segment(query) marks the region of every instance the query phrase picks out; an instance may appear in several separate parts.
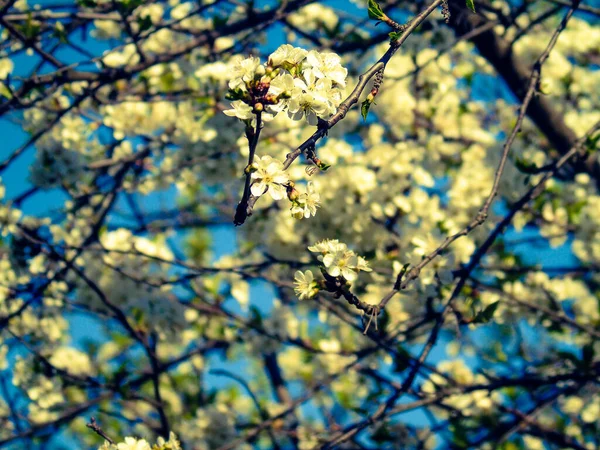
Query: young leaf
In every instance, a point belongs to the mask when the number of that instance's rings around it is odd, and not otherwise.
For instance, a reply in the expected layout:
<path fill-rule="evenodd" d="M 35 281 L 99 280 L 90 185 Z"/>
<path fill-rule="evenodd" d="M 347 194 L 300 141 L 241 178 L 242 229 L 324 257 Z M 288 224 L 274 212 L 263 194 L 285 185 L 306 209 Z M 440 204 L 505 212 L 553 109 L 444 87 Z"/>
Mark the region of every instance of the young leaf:
<path fill-rule="evenodd" d="M 221 27 L 227 23 L 228 18 L 217 15 L 212 18 L 214 28 L 218 28 Z"/>
<path fill-rule="evenodd" d="M 593 152 L 596 148 L 596 147 L 600 140 L 600 133 L 596 134 L 598 135 L 588 137 L 586 141 L 586 146 L 589 153 Z"/>
<path fill-rule="evenodd" d="M 29 39 L 33 39 L 39 34 L 40 30 L 40 25 L 38 21 L 33 20 L 31 12 L 29 12 L 27 16 L 26 22 L 22 26 L 18 27 L 23 34 Z"/>
<path fill-rule="evenodd" d="M 361 115 L 364 121 L 366 121 L 368 113 L 372 103 L 367 100 L 364 100 L 361 106 Z"/>
<path fill-rule="evenodd" d="M 517 169 L 521 172 L 525 174 L 535 174 L 540 172 L 540 169 L 533 163 L 521 158 L 517 158 L 515 161 L 515 165 Z"/>
<path fill-rule="evenodd" d="M 397 31 L 391 32 L 390 31 L 389 36 L 392 42 L 394 42 L 398 40 L 402 35 L 405 32 L 401 30 L 402 31 Z"/>
<path fill-rule="evenodd" d="M 318 166 L 320 170 L 325 171 L 327 171 L 331 166 L 331 164 L 329 164 L 321 162 Z"/>
<path fill-rule="evenodd" d="M 399 344 L 396 349 L 397 350 L 397 354 L 394 360 L 393 371 L 397 373 L 400 373 L 407 369 L 410 365 L 410 353 Z"/>
<path fill-rule="evenodd" d="M 250 305 L 249 313 L 250 319 L 249 317 L 249 322 L 256 327 L 261 328 L 263 327 L 263 319 L 260 311 L 256 306 L 252 305 Z"/>
<path fill-rule="evenodd" d="M 474 13 L 476 13 L 474 2 L 474 0 L 466 0 L 466 4 L 469 9 Z"/>
<path fill-rule="evenodd" d="M 473 323 L 488 323 L 492 319 L 495 312 L 499 304 L 499 301 L 496 301 L 487 306 L 486 308 L 481 311 L 477 313 L 473 320 Z"/>
<path fill-rule="evenodd" d="M 143 32 L 151 28 L 153 24 L 151 17 L 148 15 L 146 15 L 142 17 L 138 17 L 137 21 L 138 23 L 139 28 L 139 32 Z"/>
<path fill-rule="evenodd" d="M 10 90 L 5 84 L 1 83 L 0 84 L 0 96 L 4 97 L 8 99 L 12 99 L 13 96 Z"/>
<path fill-rule="evenodd" d="M 370 19 L 377 20 L 382 20 L 385 16 L 384 12 L 383 11 L 377 2 L 377 1 L 373 0 L 369 0 L 368 3 L 368 14 Z"/>

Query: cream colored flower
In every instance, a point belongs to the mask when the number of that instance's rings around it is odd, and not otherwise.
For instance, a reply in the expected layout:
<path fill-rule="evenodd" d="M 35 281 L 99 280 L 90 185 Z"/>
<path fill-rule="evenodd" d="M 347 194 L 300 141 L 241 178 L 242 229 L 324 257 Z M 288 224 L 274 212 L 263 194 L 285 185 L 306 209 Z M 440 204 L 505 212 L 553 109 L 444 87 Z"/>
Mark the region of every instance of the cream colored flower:
<path fill-rule="evenodd" d="M 274 67 L 278 67 L 282 66 L 289 69 L 289 66 L 296 66 L 305 59 L 308 52 L 304 49 L 287 44 L 285 44 L 276 49 L 269 57 L 269 64 Z"/>
<path fill-rule="evenodd" d="M 349 71 L 341 65 L 341 59 L 337 54 L 330 52 L 320 53 L 314 50 L 313 50 L 308 53 L 306 60 L 307 64 L 311 67 L 317 78 L 327 78 L 338 84 L 340 86 L 344 87 L 346 84 L 346 78 Z"/>
<path fill-rule="evenodd" d="M 312 246 L 308 246 L 308 250 L 314 253 L 322 253 L 324 254 L 330 252 L 335 252 L 339 250 L 343 250 L 347 248 L 346 244 L 340 242 L 336 239 L 326 239 L 319 242 Z"/>
<path fill-rule="evenodd" d="M 262 157 L 257 157 L 252 165 L 254 171 L 251 176 L 254 181 L 251 187 L 252 194 L 257 197 L 263 194 L 268 190 L 269 193 L 274 200 L 281 200 L 286 194 L 286 189 L 284 185 L 289 181 L 288 175 L 283 170 L 283 163 L 267 155 Z"/>
<path fill-rule="evenodd" d="M 338 251 L 334 253 L 328 253 L 323 258 L 323 262 L 328 274 L 334 277 L 342 276 L 344 278 L 348 281 L 354 281 L 358 275 L 356 269 L 357 269 L 358 259 L 354 252 L 348 250 L 346 251 Z"/>
<path fill-rule="evenodd" d="M 295 201 L 291 211 L 293 216 L 298 219 L 307 218 L 316 215 L 316 211 L 320 204 L 320 197 L 319 193 L 315 191 L 313 183 L 309 182 L 307 186 L 307 192 L 300 195 L 296 201 Z"/>
<path fill-rule="evenodd" d="M 117 450 L 151 450 L 150 444 L 145 440 L 141 439 L 141 440 L 131 437 L 126 437 L 124 442 L 117 444 Z"/>
<path fill-rule="evenodd" d="M 295 275 L 295 279 L 294 283 L 295 285 L 294 289 L 300 300 L 313 298 L 317 294 L 319 290 L 315 281 L 313 273 L 309 270 L 306 270 L 304 273 L 300 271 L 296 271 Z"/>
<path fill-rule="evenodd" d="M 322 253 L 316 258 L 322 262 L 327 274 L 333 277 L 342 277 L 348 281 L 354 281 L 357 277 L 359 271 L 365 271 L 370 272 L 372 269 L 368 266 L 368 262 L 364 258 L 357 255 L 353 251 L 348 249 L 346 244 L 342 243 L 337 240 L 325 240 L 307 248 L 312 252 L 317 253 Z"/>
<path fill-rule="evenodd" d="M 298 78 L 294 79 L 295 88 L 289 101 L 288 112 L 289 116 L 295 120 L 300 120 L 304 115 L 310 125 L 316 125 L 318 122 L 317 118 L 324 118 L 328 115 L 334 113 L 336 107 L 339 102 L 339 91 L 333 88 L 332 81 L 326 78 L 318 79 L 310 69 L 303 72 L 304 79 Z"/>
<path fill-rule="evenodd" d="M 260 59 L 255 57 L 251 57 L 239 61 L 232 69 L 231 79 L 229 83 L 229 88 L 233 90 L 238 89 L 246 90 L 247 84 L 256 78 L 264 75 L 265 71 L 264 67 L 260 63 Z"/>
<path fill-rule="evenodd" d="M 246 120 L 253 119 L 254 115 L 253 108 L 249 105 L 240 100 L 231 103 L 232 109 L 227 110 L 223 111 L 224 114 L 231 117 L 236 117 L 242 120 Z"/>

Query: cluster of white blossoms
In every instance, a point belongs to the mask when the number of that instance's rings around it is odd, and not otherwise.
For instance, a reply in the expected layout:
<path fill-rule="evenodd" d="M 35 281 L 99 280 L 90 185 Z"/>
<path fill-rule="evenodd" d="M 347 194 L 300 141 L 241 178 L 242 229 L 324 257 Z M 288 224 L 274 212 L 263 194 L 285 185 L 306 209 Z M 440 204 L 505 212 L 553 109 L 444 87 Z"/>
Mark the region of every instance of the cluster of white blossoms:
<path fill-rule="evenodd" d="M 273 200 L 281 200 L 287 195 L 292 204 L 291 211 L 293 217 L 298 219 L 307 218 L 316 215 L 316 211 L 320 204 L 320 195 L 315 189 L 313 183 L 307 182 L 307 191 L 301 194 L 295 187 L 294 183 L 289 180 L 288 174 L 284 171 L 284 167 L 282 162 L 267 155 L 261 157 L 257 156 L 249 168 L 252 182 L 251 189 L 252 195 L 258 197 L 268 192 Z"/>
<path fill-rule="evenodd" d="M 316 191 L 313 182 L 307 182 L 307 191 L 298 195 L 292 194 L 292 203 L 293 205 L 291 210 L 292 216 L 298 219 L 307 218 L 316 215 L 316 210 L 320 205 L 320 194 Z"/>
<path fill-rule="evenodd" d="M 0 201 L 3 201 L 0 204 L 0 237 L 5 237 L 9 235 L 9 233 L 14 233 L 18 230 L 17 225 L 21 217 L 21 210 L 14 208 L 8 203 L 4 199 L 6 191 L 1 178 L 0 179 Z M 2 287 L 7 286 L 3 284 Z"/>
<path fill-rule="evenodd" d="M 88 273 L 102 290 L 111 292 L 110 301 L 131 316 L 136 318 L 137 327 L 155 330 L 161 338 L 185 327 L 184 308 L 177 302 L 169 298 L 170 287 L 167 285 L 157 290 L 136 281 L 137 277 L 146 277 L 158 270 L 167 270 L 166 262 L 173 259 L 173 254 L 163 240 L 152 241 L 143 237 L 135 236 L 128 230 L 122 228 L 100 235 L 100 242 L 104 250 L 102 254 L 86 255 L 84 259 Z M 102 298 L 84 282 L 74 277 L 74 282 L 79 284 L 79 300 L 99 310 L 107 310 L 108 306 Z"/>
<path fill-rule="evenodd" d="M 314 32 L 318 30 L 323 29 L 331 31 L 335 30 L 339 23 L 339 18 L 334 9 L 331 8 L 320 3 L 311 3 L 301 8 L 289 16 L 289 22 L 296 27 L 305 31 L 306 32 Z"/>
<path fill-rule="evenodd" d="M 279 299 L 273 299 L 273 308 L 269 317 L 266 317 L 262 323 L 265 328 L 269 330 L 269 336 L 265 336 L 250 329 L 243 337 L 244 341 L 248 343 L 250 350 L 257 353 L 264 352 L 265 354 L 280 351 L 283 342 L 293 339 L 298 339 L 301 334 L 300 326 L 301 322 L 297 316 L 295 311 L 288 305 L 283 304 Z"/>
<path fill-rule="evenodd" d="M 195 416 L 186 421 L 186 425 L 182 430 L 182 440 L 189 442 L 195 443 L 191 448 L 211 449 L 217 449 L 232 441 L 236 436 L 236 432 L 234 415 L 232 409 L 221 403 L 207 405 L 197 410 Z M 248 448 L 244 445 L 240 445 L 238 448 L 243 449 Z"/>
<path fill-rule="evenodd" d="M 70 184 L 76 182 L 80 176 L 83 168 L 82 158 L 80 153 L 59 147 L 41 147 L 37 149 L 36 158 L 36 164 L 31 167 L 29 181 L 36 186 L 46 189 L 60 186 L 61 184 Z"/>
<path fill-rule="evenodd" d="M 341 66 L 339 56 L 331 52 L 322 53 L 306 50 L 286 44 L 281 46 L 270 55 L 266 64 L 261 64 L 259 58 L 251 57 L 237 61 L 232 68 L 232 76 L 229 82 L 229 98 L 236 99 L 231 104 L 231 109 L 223 111 L 227 116 L 236 117 L 250 125 L 256 125 L 257 113 L 264 121 L 272 120 L 279 112 L 286 111 L 292 120 L 300 120 L 305 116 L 309 124 L 316 125 L 319 120 L 334 113 L 342 98 L 342 90 L 346 85 L 347 69 Z M 320 197 L 313 184 L 309 182 L 305 193 L 298 192 L 289 178 L 281 161 L 267 155 L 256 157 L 248 169 L 252 181 L 251 192 L 253 196 L 258 197 L 268 192 L 273 200 L 281 200 L 287 195 L 292 204 L 291 211 L 292 216 L 297 219 L 308 218 L 315 215 L 320 202 Z"/>
<path fill-rule="evenodd" d="M 496 404 L 501 402 L 501 394 L 497 391 L 489 392 L 484 389 L 480 389 L 466 393 L 447 396 L 443 402 L 444 405 L 451 406 L 461 411 L 466 417 L 477 415 L 488 414 L 494 410 Z M 442 374 L 449 375 L 453 381 L 459 385 L 466 386 L 479 385 L 484 384 L 486 380 L 484 376 L 480 374 L 474 374 L 465 362 L 461 359 L 457 359 L 452 361 L 443 361 L 438 364 L 438 369 Z M 440 374 L 431 374 L 430 379 L 426 380 L 422 386 L 422 392 L 426 395 L 434 395 L 441 390 L 447 388 L 448 380 Z M 445 416 L 445 411 L 442 409 L 436 412 L 441 416 Z"/>
<path fill-rule="evenodd" d="M 348 248 L 346 244 L 336 240 L 327 239 L 307 248 L 314 253 L 320 253 L 318 260 L 322 262 L 324 272 L 331 277 L 336 278 L 342 277 L 345 281 L 350 282 L 356 280 L 360 271 L 371 272 L 372 270 L 369 266 L 367 260 Z M 296 271 L 295 276 L 295 291 L 300 299 L 308 299 L 313 297 L 319 292 L 319 285 L 315 280 L 312 271 L 307 270 L 304 272 Z"/>
<path fill-rule="evenodd" d="M 350 282 L 356 280 L 359 271 L 371 272 L 371 270 L 366 259 L 360 256 L 356 255 L 353 251 L 348 249 L 347 245 L 337 240 L 327 239 L 307 248 L 314 253 L 320 253 L 318 258 L 323 264 L 326 270 L 327 274 L 333 277 L 341 277 Z"/>
<path fill-rule="evenodd" d="M 126 437 L 123 442 L 112 444 L 106 441 L 98 450 L 181 450 L 182 448 L 175 434 L 171 432 L 168 441 L 161 437 L 158 438 L 156 444 L 152 446 L 144 439 L 139 439 L 132 437 Z"/>
<path fill-rule="evenodd" d="M 342 98 L 342 90 L 346 85 L 347 69 L 341 66 L 341 59 L 336 53 L 328 52 L 308 51 L 285 43 L 270 55 L 267 64 L 261 64 L 260 58 L 252 57 L 241 60 L 234 66 L 229 84 L 229 97 L 234 100 L 231 105 L 231 109 L 224 111 L 226 115 L 239 118 L 244 121 L 253 121 L 257 113 L 261 113 L 262 120 L 269 121 L 282 111 L 287 111 L 288 115 L 295 120 L 301 120 L 304 116 L 310 125 L 316 125 L 319 118 L 325 118 L 334 113 Z"/>

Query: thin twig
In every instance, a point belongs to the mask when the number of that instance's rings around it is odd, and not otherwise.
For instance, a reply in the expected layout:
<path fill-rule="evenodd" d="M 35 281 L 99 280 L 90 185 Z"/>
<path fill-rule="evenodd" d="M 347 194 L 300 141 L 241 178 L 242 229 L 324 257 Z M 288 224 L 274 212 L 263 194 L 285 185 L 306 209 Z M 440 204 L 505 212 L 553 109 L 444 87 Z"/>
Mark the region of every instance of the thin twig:
<path fill-rule="evenodd" d="M 85 425 L 92 430 L 111 444 L 115 444 L 115 440 L 114 442 L 101 428 L 96 421 L 95 417 L 92 416 L 90 419 L 90 422 Z"/>
<path fill-rule="evenodd" d="M 527 108 L 538 89 L 542 66 L 549 56 L 556 43 L 558 37 L 563 30 L 577 7 L 579 0 L 575 0 L 575 5 L 565 16 L 553 34 L 546 48 L 534 65 L 530 78 L 526 95 L 520 109 L 517 121 L 503 147 L 500 161 L 497 167 L 490 193 L 474 219 L 464 228 L 453 235 L 449 236 L 433 251 L 424 257 L 421 262 L 409 270 L 402 280 L 399 274 L 394 287 L 381 301 L 379 306 L 382 310 L 396 293 L 407 288 L 410 283 L 419 277 L 421 270 L 437 257 L 459 238 L 467 235 L 486 221 L 490 209 L 498 192 L 501 177 L 504 171 L 510 150 L 520 130 L 526 116 Z M 574 155 L 568 152 L 569 158 Z"/>

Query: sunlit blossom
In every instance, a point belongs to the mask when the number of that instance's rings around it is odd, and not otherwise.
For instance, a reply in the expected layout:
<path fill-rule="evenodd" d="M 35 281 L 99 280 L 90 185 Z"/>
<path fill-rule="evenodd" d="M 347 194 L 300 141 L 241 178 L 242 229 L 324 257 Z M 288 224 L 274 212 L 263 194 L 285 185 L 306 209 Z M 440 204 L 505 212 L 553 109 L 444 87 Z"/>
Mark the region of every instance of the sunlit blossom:
<path fill-rule="evenodd" d="M 283 163 L 267 155 L 260 157 L 256 157 L 252 167 L 253 171 L 251 177 L 254 181 L 251 187 L 251 191 L 253 195 L 258 196 L 263 195 L 267 189 L 271 197 L 275 200 L 281 200 L 286 195 L 286 189 L 284 185 L 289 181 L 288 175 L 283 169 Z"/>
<path fill-rule="evenodd" d="M 306 272 L 296 271 L 295 274 L 294 289 L 300 300 L 313 298 L 318 292 L 317 283 L 315 282 L 313 273 L 309 270 L 304 271 Z"/>

